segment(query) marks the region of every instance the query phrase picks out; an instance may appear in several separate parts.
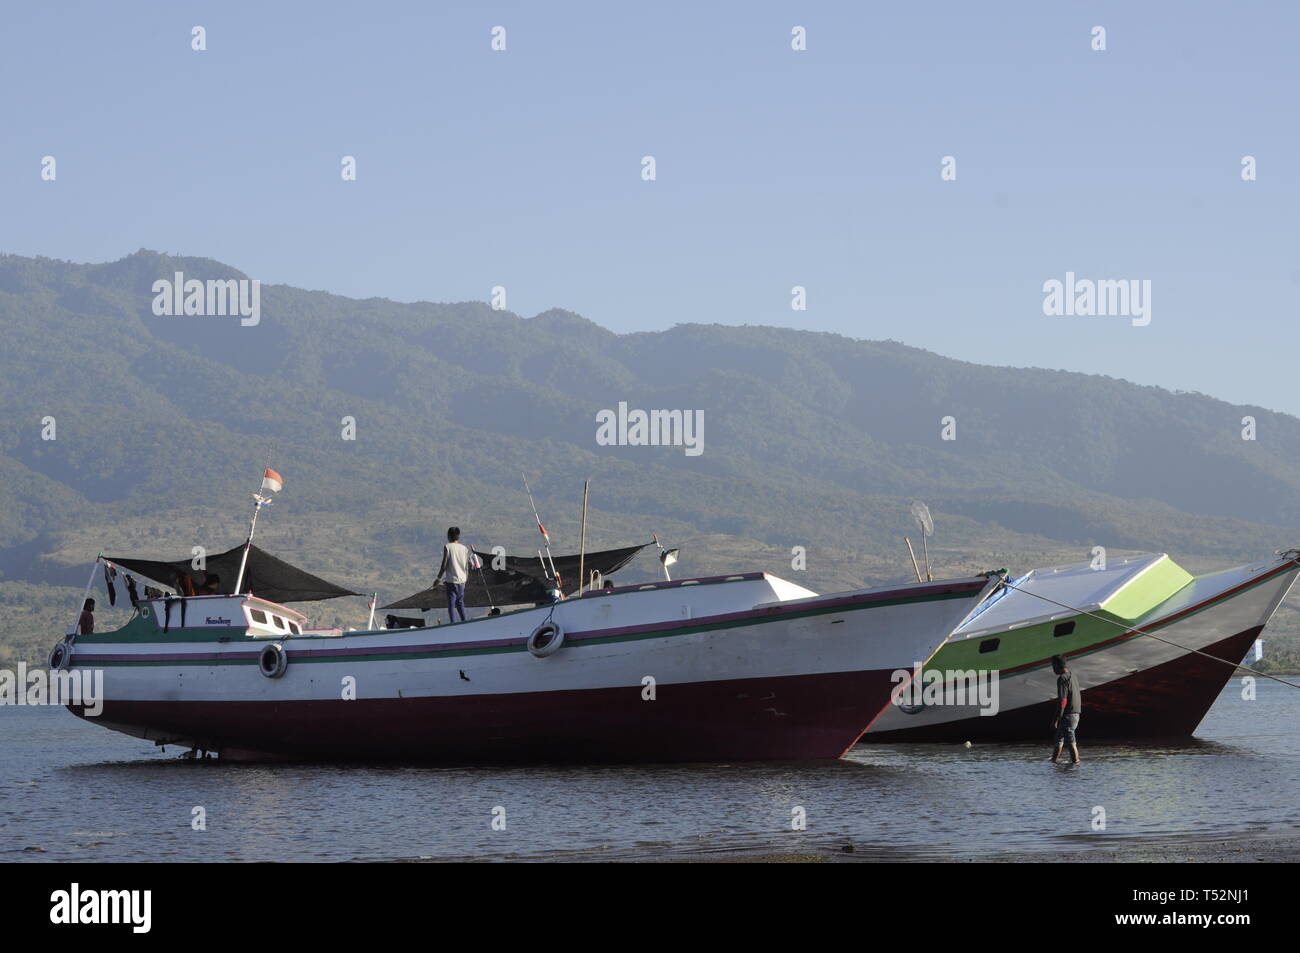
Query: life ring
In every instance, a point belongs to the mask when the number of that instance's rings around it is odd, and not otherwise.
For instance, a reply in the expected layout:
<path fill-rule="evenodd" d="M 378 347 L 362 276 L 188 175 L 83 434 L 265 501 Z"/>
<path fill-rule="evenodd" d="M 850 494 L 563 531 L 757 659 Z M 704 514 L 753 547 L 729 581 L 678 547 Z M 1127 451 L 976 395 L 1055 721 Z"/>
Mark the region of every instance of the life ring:
<path fill-rule="evenodd" d="M 527 640 L 528 651 L 537 658 L 544 658 L 554 654 L 564 643 L 564 630 L 557 621 L 547 621 L 535 628 Z"/>
<path fill-rule="evenodd" d="M 279 678 L 284 675 L 288 664 L 288 656 L 280 643 L 271 643 L 264 646 L 259 657 L 259 669 L 265 677 L 273 679 Z"/>
<path fill-rule="evenodd" d="M 72 654 L 71 648 L 66 641 L 59 641 L 50 651 L 47 658 L 47 667 L 53 671 L 64 671 L 70 666 Z"/>

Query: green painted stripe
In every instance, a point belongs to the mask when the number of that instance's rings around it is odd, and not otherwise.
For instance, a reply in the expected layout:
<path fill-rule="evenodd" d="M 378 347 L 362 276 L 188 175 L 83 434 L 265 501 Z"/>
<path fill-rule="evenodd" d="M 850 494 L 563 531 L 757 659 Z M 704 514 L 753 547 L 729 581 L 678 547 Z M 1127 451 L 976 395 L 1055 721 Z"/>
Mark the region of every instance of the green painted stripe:
<path fill-rule="evenodd" d="M 1193 611 L 1153 625 L 1121 619 L 1103 611 L 1094 614 L 1114 620 L 1110 625 L 1090 616 L 1074 615 L 1008 632 L 990 634 L 979 638 L 946 644 L 934 657 L 928 667 L 936 669 L 955 670 L 999 671 L 999 678 L 1013 678 L 1039 671 L 1049 666 L 1051 656 L 1059 654 L 1079 658 L 1121 647 L 1149 632 L 1156 632 L 1216 607 L 1276 578 L 1296 567 L 1283 565 L 1229 595 L 1220 595 Z M 978 653 L 978 643 L 997 637 L 1004 641 L 997 651 L 981 657 Z M 1075 620 L 1076 630 L 1068 636 L 1056 637 L 1051 634 L 1056 625 Z M 998 658 L 1004 668 L 989 668 L 990 656 Z M 1005 655 L 1008 641 L 1015 641 L 1010 659 Z M 1032 666 L 1004 674 L 1005 670 L 1025 665 Z M 1153 613 L 1161 608 L 1162 603 L 1149 610 Z M 1118 641 L 1114 641 L 1121 632 L 1127 633 Z M 1143 632 L 1129 631 L 1141 627 Z"/>

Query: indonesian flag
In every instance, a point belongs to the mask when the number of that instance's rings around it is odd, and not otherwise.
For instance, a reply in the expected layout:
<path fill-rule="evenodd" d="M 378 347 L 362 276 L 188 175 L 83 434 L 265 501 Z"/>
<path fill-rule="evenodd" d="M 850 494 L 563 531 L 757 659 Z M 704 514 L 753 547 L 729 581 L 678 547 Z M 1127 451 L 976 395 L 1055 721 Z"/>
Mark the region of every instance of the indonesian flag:
<path fill-rule="evenodd" d="M 482 560 L 472 548 L 470 549 L 469 564 L 470 568 L 475 569 L 482 569 Z"/>
<path fill-rule="evenodd" d="M 282 490 L 283 486 L 282 478 L 279 473 L 272 469 L 268 468 L 264 471 L 264 477 L 261 486 L 261 490 L 269 490 L 273 492 L 278 492 Z"/>
<path fill-rule="evenodd" d="M 545 540 L 547 545 L 549 545 L 549 535 L 546 530 L 544 526 L 539 519 L 537 523 L 539 530 Z"/>

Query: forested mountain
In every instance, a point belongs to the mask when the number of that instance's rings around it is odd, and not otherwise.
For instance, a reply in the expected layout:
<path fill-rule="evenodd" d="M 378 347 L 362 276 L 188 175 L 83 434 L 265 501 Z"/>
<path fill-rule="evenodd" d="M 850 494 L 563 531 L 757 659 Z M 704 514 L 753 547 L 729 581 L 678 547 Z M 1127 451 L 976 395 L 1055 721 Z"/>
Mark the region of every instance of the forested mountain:
<path fill-rule="evenodd" d="M 259 324 L 244 327 L 237 316 L 154 315 L 155 280 L 249 278 L 221 262 L 141 251 L 107 265 L 0 256 L 0 407 L 0 658 L 37 657 L 63 630 L 95 552 L 179 558 L 196 545 L 225 550 L 243 537 L 251 492 L 268 460 L 285 478 L 286 488 L 260 525 L 259 540 L 268 550 L 343 584 L 393 598 L 427 584 L 446 524 L 462 525 L 471 542 L 530 553 L 537 541 L 519 473 L 526 471 L 557 547 L 576 550 L 581 482 L 592 479 L 591 546 L 641 541 L 654 532 L 682 548 L 682 573 L 766 568 L 824 591 L 902 579 L 911 573 L 902 538 L 916 533 L 907 504 L 924 498 L 936 515 L 931 557 L 942 574 L 1084 559 L 1091 548 L 1168 551 L 1195 571 L 1255 559 L 1300 541 L 1300 419 L 1260 409 L 1075 372 L 978 366 L 895 343 L 767 327 L 684 323 L 663 332 L 617 335 L 571 312 L 552 310 L 528 319 L 475 302 L 401 304 L 382 299 L 356 300 L 278 285 L 261 286 Z M 682 446 L 605 446 L 596 442 L 598 412 L 631 407 L 702 413 L 702 453 L 689 455 Z M 325 610 L 360 622 L 364 610 L 341 604 Z M 790 567 L 795 545 L 807 548 L 807 570 Z M 1245 416 L 1255 418 L 1257 440 L 1241 439 Z M 355 420 L 355 439 L 345 439 L 346 417 Z"/>

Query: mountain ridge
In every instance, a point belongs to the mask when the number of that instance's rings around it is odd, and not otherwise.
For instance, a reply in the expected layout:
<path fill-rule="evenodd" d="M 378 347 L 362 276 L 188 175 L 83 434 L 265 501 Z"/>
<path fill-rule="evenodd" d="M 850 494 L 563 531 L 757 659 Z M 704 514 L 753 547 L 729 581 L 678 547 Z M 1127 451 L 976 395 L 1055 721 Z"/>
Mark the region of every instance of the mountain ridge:
<path fill-rule="evenodd" d="M 593 479 L 593 545 L 618 544 L 657 531 L 712 547 L 684 549 L 683 573 L 788 567 L 796 545 L 810 554 L 799 581 L 823 590 L 895 581 L 910 574 L 901 537 L 916 533 L 907 511 L 911 498 L 926 498 L 937 517 L 932 552 L 946 573 L 1084 559 L 1093 545 L 1169 552 L 1202 569 L 1260 557 L 1300 537 L 1300 420 L 1278 412 L 1077 371 L 976 365 L 903 344 L 761 325 L 682 323 L 663 331 L 619 334 L 562 307 L 525 317 L 478 302 L 394 302 L 270 284 L 261 286 L 261 321 L 246 328 L 235 317 L 154 316 L 152 282 L 160 278 L 243 278 L 245 273 L 215 260 L 141 250 L 115 262 L 92 265 L 0 255 L 0 320 L 6 343 L 0 453 L 0 645 L 16 644 L 4 591 L 62 590 L 68 567 L 99 551 L 152 543 L 151 557 L 186 553 L 201 534 L 215 552 L 239 537 L 250 484 L 269 456 L 287 479 L 283 502 L 262 531 L 314 571 L 356 573 L 343 584 L 394 593 L 420 582 L 446 521 L 524 553 L 535 548 L 519 473 L 526 469 L 548 526 L 576 544 L 577 497 L 584 477 Z M 621 402 L 633 408 L 699 411 L 705 450 L 698 458 L 677 447 L 600 446 L 594 415 Z M 1242 416 L 1255 416 L 1259 440 L 1241 440 Z M 46 417 L 57 421 L 57 439 L 41 439 Z M 955 418 L 955 440 L 942 439 L 947 417 Z M 354 419 L 356 440 L 344 439 L 345 419 Z"/>

